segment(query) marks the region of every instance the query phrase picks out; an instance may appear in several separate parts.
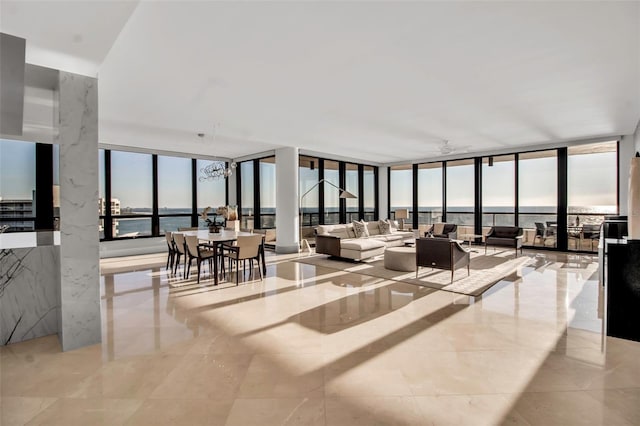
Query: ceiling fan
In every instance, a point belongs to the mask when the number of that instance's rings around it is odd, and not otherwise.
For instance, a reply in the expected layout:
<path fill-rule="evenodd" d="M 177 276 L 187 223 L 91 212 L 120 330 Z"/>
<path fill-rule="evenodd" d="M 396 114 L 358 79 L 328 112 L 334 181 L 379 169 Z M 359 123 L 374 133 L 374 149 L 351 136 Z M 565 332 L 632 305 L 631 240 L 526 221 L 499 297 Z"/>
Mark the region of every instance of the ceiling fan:
<path fill-rule="evenodd" d="M 440 155 L 447 155 L 459 153 L 467 153 L 470 147 L 469 145 L 463 146 L 455 146 L 449 143 L 449 140 L 443 139 L 439 144 L 436 150 L 429 151 Z"/>

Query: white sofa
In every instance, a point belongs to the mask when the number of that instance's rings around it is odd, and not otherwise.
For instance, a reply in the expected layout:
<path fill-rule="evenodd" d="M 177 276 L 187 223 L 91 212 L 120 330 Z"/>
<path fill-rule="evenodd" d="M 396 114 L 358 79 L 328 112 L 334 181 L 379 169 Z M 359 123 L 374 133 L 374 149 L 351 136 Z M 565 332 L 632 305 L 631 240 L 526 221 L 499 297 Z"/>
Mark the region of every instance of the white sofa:
<path fill-rule="evenodd" d="M 365 222 L 370 237 L 361 237 L 357 238 L 352 224 L 319 225 L 316 229 L 316 253 L 355 260 L 361 260 L 383 254 L 386 247 L 392 247 L 403 246 L 406 240 L 410 240 L 415 238 L 413 232 L 409 231 L 401 231 L 397 229 L 397 224 L 392 221 L 391 234 L 382 234 L 380 230 L 378 221 Z"/>

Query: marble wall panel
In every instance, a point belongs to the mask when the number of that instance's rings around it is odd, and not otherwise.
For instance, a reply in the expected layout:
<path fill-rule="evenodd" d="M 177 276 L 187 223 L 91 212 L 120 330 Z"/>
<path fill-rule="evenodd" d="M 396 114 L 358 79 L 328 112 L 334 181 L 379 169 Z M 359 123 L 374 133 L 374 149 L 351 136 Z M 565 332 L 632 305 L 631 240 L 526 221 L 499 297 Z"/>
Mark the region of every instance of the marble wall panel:
<path fill-rule="evenodd" d="M 58 294 L 60 282 L 60 262 L 58 246 L 45 246 L 41 247 L 5 249 L 0 250 L 0 344 L 4 345 L 47 335 L 58 333 Z"/>

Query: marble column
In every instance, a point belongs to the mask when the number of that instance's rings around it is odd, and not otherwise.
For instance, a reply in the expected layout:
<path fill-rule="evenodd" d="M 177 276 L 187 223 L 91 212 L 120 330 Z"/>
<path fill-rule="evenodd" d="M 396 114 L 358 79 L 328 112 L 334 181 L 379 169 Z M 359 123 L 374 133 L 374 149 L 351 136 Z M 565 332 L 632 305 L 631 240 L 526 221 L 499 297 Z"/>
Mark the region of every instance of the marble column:
<path fill-rule="evenodd" d="M 275 151 L 276 157 L 276 253 L 297 253 L 299 249 L 299 208 L 298 173 L 299 153 L 298 148 L 293 147 L 279 148 Z"/>
<path fill-rule="evenodd" d="M 99 277 L 98 193 L 98 87 L 96 79 L 61 71 L 59 79 L 59 97 L 60 191 L 60 269 L 61 273 L 60 286 L 59 333 L 63 351 L 65 351 L 101 342 L 101 327 Z"/>

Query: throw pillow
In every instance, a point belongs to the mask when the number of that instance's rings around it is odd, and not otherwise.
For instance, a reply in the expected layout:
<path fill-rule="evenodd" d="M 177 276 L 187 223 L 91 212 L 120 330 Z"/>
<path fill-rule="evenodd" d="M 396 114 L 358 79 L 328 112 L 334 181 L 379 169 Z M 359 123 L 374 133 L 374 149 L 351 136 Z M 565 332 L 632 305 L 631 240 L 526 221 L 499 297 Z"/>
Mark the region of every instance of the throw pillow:
<path fill-rule="evenodd" d="M 387 220 L 379 220 L 378 224 L 380 231 L 380 233 L 384 235 L 389 234 L 391 234 L 391 225 L 389 221 Z"/>
<path fill-rule="evenodd" d="M 363 221 L 354 221 L 352 222 L 354 231 L 357 238 L 364 238 L 369 237 L 369 234 L 366 223 Z"/>

